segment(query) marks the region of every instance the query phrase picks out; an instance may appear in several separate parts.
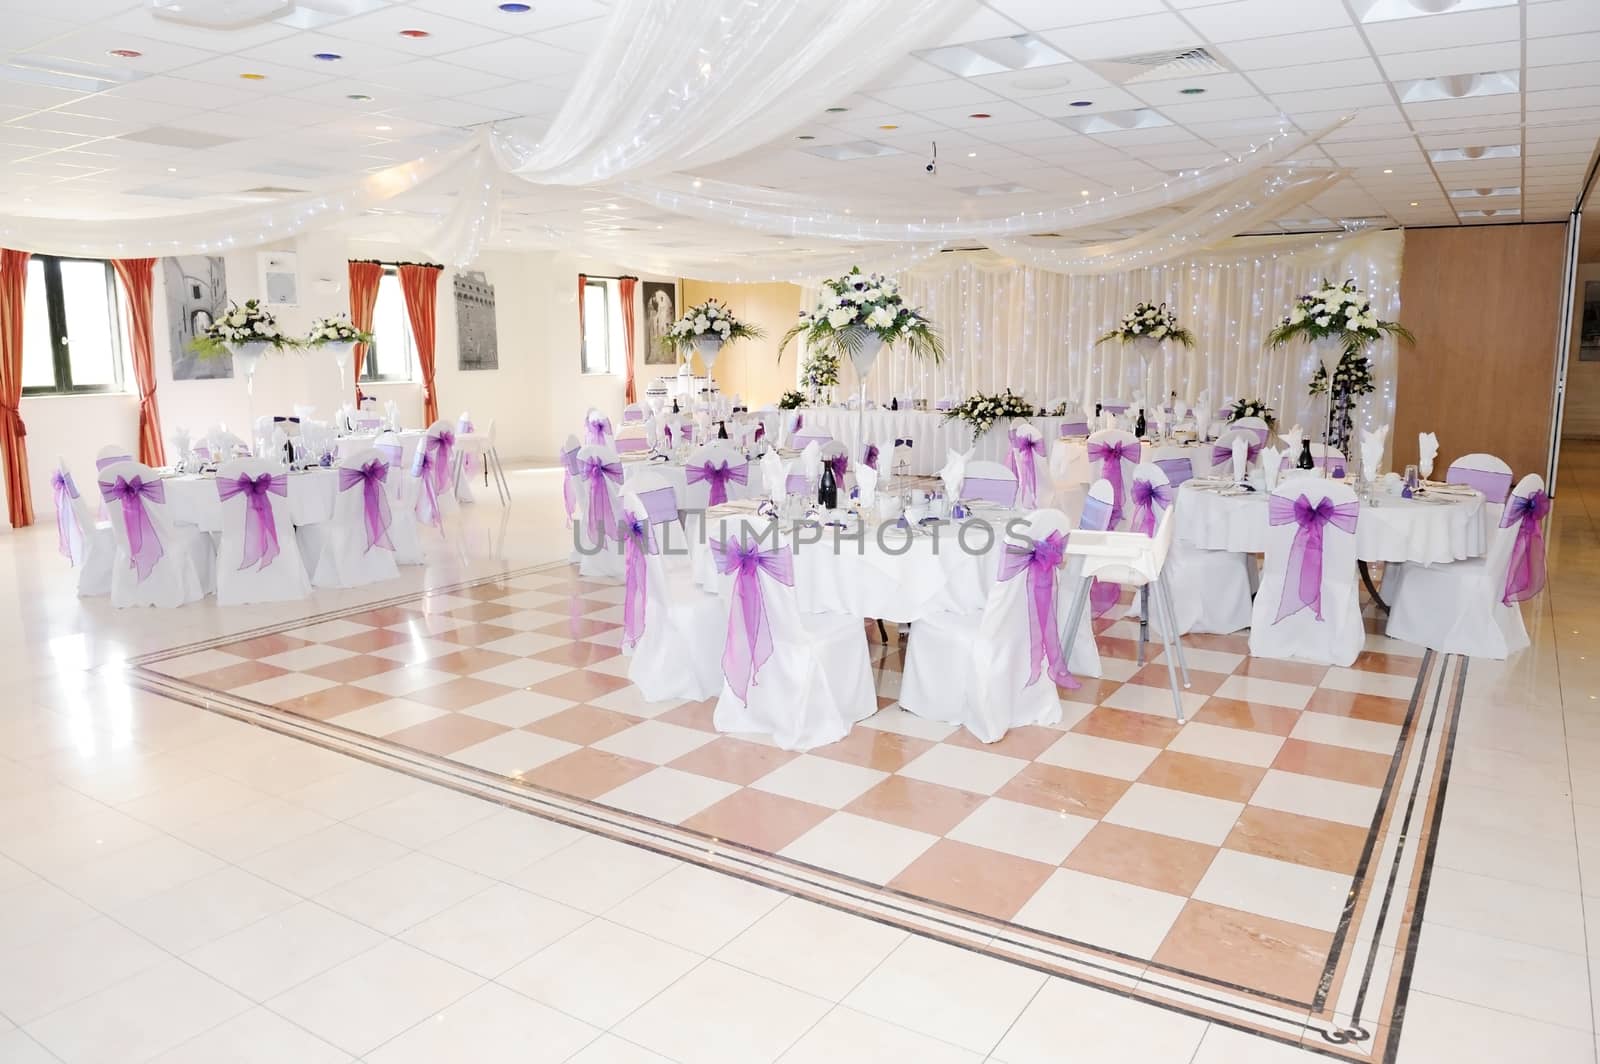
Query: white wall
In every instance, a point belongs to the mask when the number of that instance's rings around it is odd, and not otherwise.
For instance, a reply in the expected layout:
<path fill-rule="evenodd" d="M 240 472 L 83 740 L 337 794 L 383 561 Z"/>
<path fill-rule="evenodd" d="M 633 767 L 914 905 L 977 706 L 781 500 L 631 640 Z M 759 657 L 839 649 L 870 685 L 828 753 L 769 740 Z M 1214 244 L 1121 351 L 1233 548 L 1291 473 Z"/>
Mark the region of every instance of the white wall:
<path fill-rule="evenodd" d="M 576 298 L 576 274 L 617 275 L 626 271 L 614 264 L 584 261 L 554 252 L 492 252 L 475 264 L 495 287 L 499 365 L 496 371 L 460 371 L 451 270 L 439 279 L 435 383 L 442 417 L 452 420 L 466 410 L 480 426 L 495 417 L 498 447 L 505 460 L 552 458 L 590 405 L 616 415 L 623 402 L 624 376 L 581 373 Z M 174 381 L 160 265 L 153 299 L 157 396 L 164 434 L 181 425 L 197 433 L 221 421 L 245 436 L 250 414 L 289 414 L 296 403 L 311 403 L 325 417 L 354 390 L 340 379 L 331 355 L 317 353 L 267 357 L 257 372 L 253 404 L 242 380 Z M 81 485 L 90 482 L 95 452 L 111 442 L 137 449 L 138 401 L 134 394 L 26 397 L 22 403 L 36 511 L 43 522 L 51 512 L 49 476 L 59 458 L 65 458 Z M 286 333 L 304 333 L 315 318 L 348 312 L 347 259 L 422 260 L 418 250 L 356 243 L 315 235 L 275 246 L 297 252 L 301 303 L 277 313 Z M 260 295 L 257 249 L 226 255 L 229 299 L 238 302 Z M 420 382 L 364 385 L 381 402 L 396 400 L 406 426 L 421 424 L 424 397 Z M 635 305 L 639 388 L 646 382 L 642 310 Z"/>

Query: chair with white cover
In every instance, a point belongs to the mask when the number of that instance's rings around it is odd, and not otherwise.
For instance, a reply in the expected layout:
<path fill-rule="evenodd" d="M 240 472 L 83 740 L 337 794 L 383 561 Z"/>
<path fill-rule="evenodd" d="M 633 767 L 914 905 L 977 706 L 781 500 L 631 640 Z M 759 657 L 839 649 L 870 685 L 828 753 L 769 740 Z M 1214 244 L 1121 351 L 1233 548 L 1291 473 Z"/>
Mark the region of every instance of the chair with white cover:
<path fill-rule="evenodd" d="M 1258 464 L 1262 445 L 1252 431 L 1230 428 L 1219 435 L 1210 450 L 1212 471 L 1230 472 L 1232 467 L 1234 440 L 1244 440 L 1247 469 Z"/>
<path fill-rule="evenodd" d="M 457 426 L 455 447 L 459 455 L 455 479 L 457 497 L 461 497 L 469 471 L 468 466 L 470 458 L 476 458 L 482 467 L 486 481 L 492 477 L 503 506 L 510 503 L 509 487 L 495 443 L 495 419 L 489 418 L 481 431 L 463 415 Z"/>
<path fill-rule="evenodd" d="M 1009 428 L 1005 465 L 1015 474 L 1018 484 L 1017 506 L 1025 510 L 1033 510 L 1043 506 L 1051 494 L 1051 481 L 1047 444 L 1039 430 L 1024 420 L 1016 419 Z"/>
<path fill-rule="evenodd" d="M 620 454 L 646 454 L 651 448 L 647 426 L 641 422 L 624 426 L 617 431 L 614 449 Z"/>
<path fill-rule="evenodd" d="M 1171 444 L 1151 449 L 1146 461 L 1161 469 L 1174 492 L 1194 476 L 1192 455 L 1196 453 L 1194 449 Z"/>
<path fill-rule="evenodd" d="M 622 498 L 624 502 L 633 495 L 651 524 L 658 552 L 669 570 L 686 568 L 690 555 L 689 546 L 698 534 L 698 524 L 691 530 L 686 521 L 691 515 L 684 513 L 678 488 L 664 476 L 653 470 L 644 470 L 626 478 Z"/>
<path fill-rule="evenodd" d="M 1009 508 L 1017 507 L 1018 486 L 1016 474 L 1001 463 L 981 460 L 967 461 L 960 489 L 960 502 L 986 502 Z"/>
<path fill-rule="evenodd" d="M 796 409 L 780 410 L 778 424 L 779 429 L 777 445 L 781 447 L 790 448 L 794 447 L 793 440 L 794 436 L 802 430 L 804 421 L 803 412 Z"/>
<path fill-rule="evenodd" d="M 819 448 L 819 456 L 823 464 L 832 470 L 839 498 L 844 500 L 848 494 L 847 484 L 850 468 L 848 449 L 842 441 L 831 440 Z"/>
<path fill-rule="evenodd" d="M 1130 432 L 1117 429 L 1102 429 L 1091 434 L 1087 441 L 1087 454 L 1092 477 L 1107 480 L 1112 488 L 1112 505 L 1109 529 L 1116 530 L 1125 526 L 1127 495 L 1133 471 L 1142 460 L 1142 447 L 1139 440 Z"/>
<path fill-rule="evenodd" d="M 1141 599 L 1148 595 L 1152 608 L 1167 621 L 1159 631 L 1166 651 L 1164 655 L 1176 720 L 1182 724 L 1185 718 L 1179 685 L 1180 673 L 1184 689 L 1191 685 L 1181 642 L 1172 619 L 1172 595 L 1162 576 L 1175 533 L 1174 511 L 1169 509 L 1158 517 L 1153 536 L 1139 531 L 1114 531 L 1096 532 L 1082 527 L 1069 538 L 1066 553 L 1082 559 L 1082 569 L 1068 618 L 1069 631 L 1079 624 L 1085 612 L 1093 585 L 1097 582 L 1139 588 Z M 1098 484 L 1091 486 L 1090 499 L 1095 501 Z"/>
<path fill-rule="evenodd" d="M 572 526 L 576 512 L 576 480 L 578 473 L 577 456 L 582 446 L 575 435 L 569 435 L 559 451 L 559 464 L 562 470 L 562 492 L 567 528 Z"/>
<path fill-rule="evenodd" d="M 133 457 L 131 452 L 126 446 L 113 444 L 102 447 L 98 450 L 95 461 L 96 470 L 102 470 L 115 463 L 131 461 Z"/>
<path fill-rule="evenodd" d="M 632 484 L 622 496 L 618 521 L 624 556 L 623 651 L 629 655 L 628 678 L 649 702 L 673 699 L 698 700 L 715 697 L 722 688 L 721 652 L 726 605 L 716 596 L 697 587 L 686 567 L 676 568 L 665 565 L 661 534 L 676 524 L 656 521 L 652 506 Z M 672 492 L 663 479 L 661 488 L 647 490 Z"/>
<path fill-rule="evenodd" d="M 613 438 L 613 429 L 610 419 L 601 413 L 598 409 L 592 407 L 585 413 L 584 424 L 584 444 L 594 446 L 611 446 Z"/>
<path fill-rule="evenodd" d="M 1256 581 L 1254 555 L 1202 549 L 1189 545 L 1175 534 L 1161 578 L 1167 588 L 1178 635 L 1192 632 L 1228 634 L 1250 626 L 1252 605 L 1251 593 Z M 1134 473 L 1134 485 L 1130 492 L 1132 513 L 1130 522 L 1133 530 L 1153 532 L 1159 515 L 1176 504 L 1179 497 L 1178 486 L 1171 483 L 1159 461 L 1140 466 Z M 1151 616 L 1141 600 L 1141 617 L 1162 632 L 1167 619 L 1161 610 Z M 1180 460 L 1183 473 L 1193 472 L 1186 457 Z"/>
<path fill-rule="evenodd" d="M 643 404 L 635 402 L 624 405 L 622 410 L 621 421 L 623 426 L 645 422 L 649 416 L 647 410 Z"/>
<path fill-rule="evenodd" d="M 715 441 L 698 446 L 690 455 L 685 464 L 686 489 L 680 504 L 683 509 L 693 511 L 724 504 L 731 500 L 747 498 L 751 496 L 749 463 L 742 453 L 726 441 Z"/>
<path fill-rule="evenodd" d="M 411 467 L 403 466 L 404 447 L 398 435 L 390 430 L 378 435 L 372 447 L 384 458 L 389 468 L 385 482 L 391 507 L 390 540 L 394 547 L 394 561 L 400 565 L 420 565 L 426 562 L 421 542 L 417 510 L 422 488 L 420 473 L 414 474 Z"/>
<path fill-rule="evenodd" d="M 433 423 L 419 442 L 411 463 L 409 475 L 418 482 L 415 509 L 418 521 L 443 531 L 442 516 L 456 507 L 456 501 L 453 487 L 456 460 L 454 427 L 442 419 Z"/>
<path fill-rule="evenodd" d="M 1445 478 L 1447 484 L 1470 486 L 1485 496 L 1486 514 L 1492 523 L 1499 523 L 1506 500 L 1512 490 L 1513 476 L 1510 466 L 1498 457 L 1484 453 L 1473 453 L 1459 457 L 1450 465 Z"/>
<path fill-rule="evenodd" d="M 318 587 L 358 587 L 399 576 L 391 530 L 395 519 L 387 482 L 392 473 L 384 456 L 373 447 L 342 458 L 337 467 L 338 482 L 332 519 L 320 527 L 313 524 L 301 530 L 303 544 L 318 541 L 311 582 Z"/>
<path fill-rule="evenodd" d="M 302 599 L 310 595 L 311 585 L 290 514 L 288 477 L 274 461 L 253 458 L 229 461 L 220 466 L 214 482 L 221 502 L 222 526 L 217 552 L 216 593 L 219 606 Z"/>
<path fill-rule="evenodd" d="M 133 460 L 108 465 L 97 472 L 98 489 L 106 504 L 117 544 L 111 574 L 111 601 L 115 607 L 143 606 L 175 607 L 201 599 L 211 590 L 216 557 L 212 537 L 191 526 L 177 525 L 171 519 L 166 504 L 164 484 L 151 468 Z"/>
<path fill-rule="evenodd" d="M 1121 398 L 1102 398 L 1099 405 L 1103 414 L 1120 415 L 1126 412 L 1129 408 L 1129 401 Z"/>
<path fill-rule="evenodd" d="M 831 442 L 834 438 L 824 430 L 803 426 L 792 435 L 790 447 L 801 451 L 812 442 L 818 443 L 819 448 Z"/>
<path fill-rule="evenodd" d="M 878 708 L 863 625 L 859 618 L 836 614 L 801 614 L 794 589 L 794 559 L 790 546 L 763 546 L 764 522 L 730 516 L 721 521 L 711 544 L 719 590 L 729 605 L 721 662 L 723 679 L 712 725 L 720 732 L 769 734 L 782 750 L 806 750 L 842 739 L 854 723 L 874 714 Z"/>
<path fill-rule="evenodd" d="M 1244 417 L 1233 420 L 1228 426 L 1230 431 L 1247 431 L 1255 437 L 1258 446 L 1264 446 L 1268 441 L 1271 435 L 1271 428 L 1263 418 L 1257 417 Z"/>
<path fill-rule="evenodd" d="M 1058 510 L 1036 510 L 1016 527 L 1017 540 L 1008 528 L 1005 545 L 996 553 L 998 572 L 981 612 L 935 612 L 913 623 L 899 692 L 901 707 L 920 717 L 963 726 L 975 737 L 985 743 L 1001 740 L 1011 727 L 1058 724 L 1062 716 L 1058 686 L 1070 689 L 1080 686 L 1076 676 L 1101 676 L 1101 664 L 1089 619 L 1081 615 L 1075 629 L 1068 627 L 1066 601 L 1075 585 L 1073 561 L 1064 553 L 1071 522 Z"/>
<path fill-rule="evenodd" d="M 1356 530 L 1360 510 L 1352 488 L 1338 480 L 1304 477 L 1281 482 L 1268 497 L 1268 534 L 1261 583 L 1253 605 L 1249 646 L 1251 656 L 1308 661 L 1319 664 L 1349 666 L 1363 649 L 1366 634 L 1360 610 L 1357 586 Z"/>
<path fill-rule="evenodd" d="M 1434 565 L 1408 564 L 1386 567 L 1383 590 L 1390 607 L 1386 635 L 1442 652 L 1501 660 L 1530 644 L 1519 603 L 1535 596 L 1545 583 L 1545 554 L 1542 523 L 1551 506 L 1541 476 L 1529 473 L 1519 482 L 1491 532 L 1488 552 L 1479 558 Z"/>
<path fill-rule="evenodd" d="M 578 451 L 576 490 L 579 518 L 577 545 L 579 571 L 582 576 L 618 580 L 625 576 L 621 545 L 617 532 L 618 499 L 623 479 L 623 468 L 615 452 L 606 446 L 586 445 Z"/>
<path fill-rule="evenodd" d="M 63 459 L 51 478 L 58 536 L 58 550 L 79 571 L 77 593 L 82 598 L 109 594 L 111 587 L 112 565 L 116 552 L 116 540 L 110 521 L 97 521 L 94 510 L 82 496 Z"/>

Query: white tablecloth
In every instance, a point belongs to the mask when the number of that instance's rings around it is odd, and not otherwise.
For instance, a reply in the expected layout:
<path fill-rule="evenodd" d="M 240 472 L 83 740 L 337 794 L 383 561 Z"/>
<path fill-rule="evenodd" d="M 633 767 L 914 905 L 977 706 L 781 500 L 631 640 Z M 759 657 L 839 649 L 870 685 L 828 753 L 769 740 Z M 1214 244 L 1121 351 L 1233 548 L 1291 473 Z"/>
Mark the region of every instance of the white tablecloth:
<path fill-rule="evenodd" d="M 1361 561 L 1436 564 L 1481 556 L 1486 550 L 1487 530 L 1483 495 L 1475 493 L 1436 503 L 1384 495 L 1377 505 L 1362 504 L 1356 530 L 1356 555 Z M 1191 481 L 1180 489 L 1176 513 L 1178 539 L 1199 548 L 1244 553 L 1263 553 L 1268 536 L 1267 495 L 1261 491 L 1228 496 Z"/>
<path fill-rule="evenodd" d="M 941 411 L 896 411 L 878 409 L 865 412 L 863 429 L 867 439 L 883 447 L 899 437 L 914 440 L 907 472 L 912 475 L 934 475 L 945 465 L 948 450 L 965 451 L 976 446 L 974 460 L 1003 461 L 1007 445 L 1005 425 L 997 425 L 974 443 L 970 426 L 965 422 L 946 418 Z M 862 453 L 856 430 L 856 411 L 840 408 L 809 408 L 802 409 L 805 430 L 821 430 L 849 446 L 852 456 Z M 1046 440 L 1056 440 L 1063 417 L 1027 418 L 1041 432 Z"/>
<path fill-rule="evenodd" d="M 998 566 L 996 552 L 1003 549 L 1005 524 L 1022 513 L 980 504 L 975 507 L 977 520 L 961 526 L 949 523 L 931 527 L 927 533 L 909 534 L 902 529 L 885 528 L 880 538 L 878 522 L 869 522 L 864 537 L 844 536 L 835 542 L 835 528 L 805 529 L 801 543 L 788 533 L 791 523 L 783 522 L 780 544 L 794 548 L 795 586 L 799 609 L 809 613 L 833 613 L 910 624 L 934 612 L 982 610 Z M 689 549 L 695 580 L 709 589 L 718 586 L 709 542 L 693 541 Z M 708 513 L 710 541 L 723 538 L 722 523 L 755 510 L 751 503 L 716 508 Z M 992 535 L 982 532 L 984 521 Z M 964 542 L 957 539 L 966 528 Z"/>
<path fill-rule="evenodd" d="M 353 434 L 340 437 L 337 442 L 337 453 L 341 459 L 357 452 L 375 445 L 378 434 Z M 402 447 L 403 453 L 402 465 L 408 468 L 419 442 L 426 436 L 425 430 L 404 430 L 396 434 Z"/>
<path fill-rule="evenodd" d="M 196 526 L 207 532 L 220 532 L 222 527 L 222 510 L 215 476 L 186 474 L 163 478 L 168 510 L 174 522 Z M 338 478 L 336 469 L 315 469 L 287 474 L 288 500 L 293 523 L 298 526 L 328 521 L 332 518 Z"/>

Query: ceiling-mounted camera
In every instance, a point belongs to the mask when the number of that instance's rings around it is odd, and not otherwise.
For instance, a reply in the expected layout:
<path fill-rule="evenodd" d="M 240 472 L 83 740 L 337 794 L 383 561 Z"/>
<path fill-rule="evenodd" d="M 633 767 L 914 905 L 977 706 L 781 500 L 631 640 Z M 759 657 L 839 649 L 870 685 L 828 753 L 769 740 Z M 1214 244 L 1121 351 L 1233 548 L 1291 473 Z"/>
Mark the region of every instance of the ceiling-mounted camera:
<path fill-rule="evenodd" d="M 932 152 L 930 160 L 925 167 L 926 172 L 932 175 L 937 175 L 937 142 L 931 142 Z"/>

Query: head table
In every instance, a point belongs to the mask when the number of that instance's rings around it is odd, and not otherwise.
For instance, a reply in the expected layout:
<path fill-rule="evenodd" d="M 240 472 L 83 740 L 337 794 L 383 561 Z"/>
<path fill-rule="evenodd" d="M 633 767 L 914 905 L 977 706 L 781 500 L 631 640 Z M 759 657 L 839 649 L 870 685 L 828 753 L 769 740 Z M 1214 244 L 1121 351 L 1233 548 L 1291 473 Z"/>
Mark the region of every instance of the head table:
<path fill-rule="evenodd" d="M 948 451 L 974 450 L 973 459 L 1003 461 L 1009 443 L 1004 425 L 997 425 L 974 442 L 971 427 L 964 421 L 946 418 L 942 412 L 878 409 L 866 411 L 862 420 L 865 439 L 886 451 L 898 439 L 913 440 L 912 448 L 896 457 L 907 462 L 906 472 L 912 475 L 935 475 L 945 465 Z M 805 430 L 824 432 L 848 446 L 851 456 L 861 455 L 863 441 L 856 438 L 856 411 L 839 407 L 809 407 L 800 409 Z M 1047 442 L 1059 437 L 1059 426 L 1070 419 L 1057 417 L 1032 417 L 1025 420 L 1039 430 Z"/>

